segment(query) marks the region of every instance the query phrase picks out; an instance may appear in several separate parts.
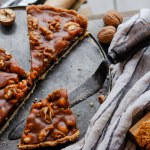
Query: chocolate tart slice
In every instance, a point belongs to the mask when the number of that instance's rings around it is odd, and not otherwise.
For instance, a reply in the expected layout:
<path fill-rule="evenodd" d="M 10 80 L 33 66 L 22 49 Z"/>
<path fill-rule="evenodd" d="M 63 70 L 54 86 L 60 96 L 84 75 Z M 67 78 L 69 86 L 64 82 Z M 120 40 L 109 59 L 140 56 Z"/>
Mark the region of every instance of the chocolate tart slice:
<path fill-rule="evenodd" d="M 26 73 L 12 56 L 6 51 L 2 49 L 0 49 L 0 134 L 2 133 L 7 126 L 10 120 L 13 115 L 11 114 L 15 114 L 16 109 L 17 109 L 19 104 L 23 101 L 24 101 L 27 94 L 31 86 L 31 82 L 28 78 Z"/>
<path fill-rule="evenodd" d="M 21 149 L 31 149 L 40 147 L 51 146 L 55 146 L 58 144 L 65 143 L 68 141 L 73 141 L 78 137 L 79 133 L 79 131 L 76 126 L 76 119 L 71 110 L 69 106 L 67 91 L 65 89 L 61 89 L 56 91 L 55 91 L 51 94 L 50 94 L 44 99 L 38 102 L 34 102 L 32 105 L 29 116 L 27 118 L 23 134 L 20 142 L 18 148 Z"/>
<path fill-rule="evenodd" d="M 30 75 L 32 80 L 43 79 L 50 68 L 59 61 L 59 60 L 63 55 L 71 50 L 73 46 L 75 46 L 79 40 L 82 40 L 86 34 L 85 35 L 87 28 L 87 19 L 84 17 L 78 14 L 76 11 L 57 8 L 52 7 L 47 5 L 32 5 L 27 7 L 28 21 L 28 25 L 30 41 L 31 61 L 31 70 Z"/>

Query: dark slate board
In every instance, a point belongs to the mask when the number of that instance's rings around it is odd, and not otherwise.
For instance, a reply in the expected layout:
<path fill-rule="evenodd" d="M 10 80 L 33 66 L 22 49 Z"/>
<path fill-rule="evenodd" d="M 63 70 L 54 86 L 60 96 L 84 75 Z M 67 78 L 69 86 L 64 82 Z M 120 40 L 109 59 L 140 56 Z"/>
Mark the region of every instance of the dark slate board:
<path fill-rule="evenodd" d="M 44 80 L 38 82 L 33 94 L 30 97 L 22 107 L 17 114 L 0 138 L 0 150 L 17 150 L 17 145 L 19 140 L 9 140 L 8 137 L 9 132 L 22 120 L 28 115 L 32 102 L 36 99 L 41 99 L 47 96 L 52 91 L 60 88 L 64 88 L 68 89 L 68 94 L 75 89 L 80 85 L 95 72 L 100 63 L 103 59 L 103 56 L 101 55 L 97 46 L 91 38 L 89 37 L 80 42 L 72 51 L 67 57 L 61 60 L 59 64 L 54 67 L 52 71 L 48 73 L 48 74 Z M 10 29 L 0 26 L 0 47 L 1 47 L 9 51 L 20 63 L 22 67 L 26 70 L 30 70 L 30 64 L 29 59 L 30 61 L 29 45 L 28 32 L 26 18 L 26 13 L 25 9 L 16 8 L 18 9 L 15 9 L 17 16 L 15 23 Z M 89 123 L 89 121 L 98 109 L 100 105 L 97 99 L 99 92 L 84 101 L 76 105 L 72 108 L 73 112 L 77 115 L 77 122 L 81 133 L 78 140 L 82 138 L 85 133 Z M 100 28 L 103 24 L 101 20 L 93 20 L 89 22 L 88 30 L 96 37 L 98 32 Z M 108 91 L 109 83 L 110 82 L 106 81 L 104 86 L 101 90 L 105 95 Z M 62 145 L 55 148 L 55 149 L 61 149 L 59 148 L 63 147 L 67 145 Z M 90 105 L 91 101 L 94 105 L 92 108 Z M 51 150 L 49 149 L 54 149 L 54 148 L 42 148 Z"/>

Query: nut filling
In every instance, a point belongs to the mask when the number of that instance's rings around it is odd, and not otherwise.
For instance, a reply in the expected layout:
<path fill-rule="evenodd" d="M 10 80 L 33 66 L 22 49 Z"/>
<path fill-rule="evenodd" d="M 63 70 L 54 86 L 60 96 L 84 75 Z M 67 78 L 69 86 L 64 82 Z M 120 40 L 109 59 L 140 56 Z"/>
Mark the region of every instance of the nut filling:
<path fill-rule="evenodd" d="M 85 33 L 87 28 L 87 19 L 76 13 L 75 11 L 62 9 L 53 8 L 53 7 L 45 5 L 32 5 L 27 7 L 28 21 L 29 32 L 30 40 L 31 55 L 32 59 L 31 64 L 31 71 L 30 75 L 32 80 L 34 80 L 38 77 L 42 76 L 53 63 L 57 61 L 58 58 L 66 52 L 68 47 L 73 43 L 73 41 Z"/>
<path fill-rule="evenodd" d="M 39 102 L 34 102 L 30 111 L 30 113 L 27 119 L 26 123 L 19 147 L 20 148 L 24 148 L 28 149 L 33 148 L 32 144 L 36 147 L 44 146 L 44 143 L 47 142 L 47 144 L 45 145 L 53 146 L 57 145 L 59 143 L 66 143 L 64 142 L 75 140 L 79 134 L 79 132 L 76 126 L 76 119 L 72 113 L 70 107 L 69 109 L 69 104 L 68 100 L 67 91 L 63 89 L 62 89 L 55 91 L 51 94 L 48 95 L 46 99 L 44 99 Z"/>

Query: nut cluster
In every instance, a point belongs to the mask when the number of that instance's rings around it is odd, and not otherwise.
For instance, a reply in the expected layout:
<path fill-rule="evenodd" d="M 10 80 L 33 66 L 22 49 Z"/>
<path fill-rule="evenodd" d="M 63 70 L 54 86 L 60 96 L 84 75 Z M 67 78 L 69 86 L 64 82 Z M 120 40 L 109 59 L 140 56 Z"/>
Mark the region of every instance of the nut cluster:
<path fill-rule="evenodd" d="M 117 30 L 116 29 L 120 23 L 121 24 L 123 22 L 123 18 L 120 13 L 115 10 L 111 10 L 107 12 L 104 17 L 103 20 L 106 27 L 104 27 L 99 31 L 98 38 L 100 43 L 106 44 L 110 44 Z"/>
<path fill-rule="evenodd" d="M 26 80 L 21 80 L 23 81 L 18 82 L 20 83 L 14 84 L 14 82 L 11 82 L 11 84 L 5 87 L 4 91 L 4 95 L 5 99 L 9 101 L 11 103 L 16 103 L 24 97 L 27 92 L 29 88 L 28 85 L 28 81 Z"/>
<path fill-rule="evenodd" d="M 65 30 L 71 35 L 75 35 L 79 32 L 81 32 L 81 28 L 79 24 L 75 22 L 71 21 L 70 21 L 64 24 L 64 30 Z"/>

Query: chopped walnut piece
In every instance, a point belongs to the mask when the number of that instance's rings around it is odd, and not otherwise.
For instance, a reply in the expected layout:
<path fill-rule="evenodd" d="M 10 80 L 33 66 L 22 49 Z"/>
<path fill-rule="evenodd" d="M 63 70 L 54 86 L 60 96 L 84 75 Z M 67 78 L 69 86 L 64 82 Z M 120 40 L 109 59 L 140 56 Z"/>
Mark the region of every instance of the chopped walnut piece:
<path fill-rule="evenodd" d="M 50 30 L 54 32 L 59 31 L 60 27 L 60 18 L 59 17 L 55 17 L 55 19 L 51 21 L 48 21 L 49 24 L 48 25 Z"/>
<path fill-rule="evenodd" d="M 31 32 L 29 33 L 30 37 L 30 43 L 33 45 L 38 45 L 42 43 L 38 40 L 38 38 L 32 33 L 34 32 Z"/>
<path fill-rule="evenodd" d="M 63 133 L 67 134 L 69 130 L 68 129 L 67 124 L 66 126 L 65 122 L 62 122 L 62 121 L 58 123 L 57 126 L 58 130 L 62 132 Z"/>
<path fill-rule="evenodd" d="M 11 9 L 0 9 L 0 23 L 3 25 L 9 26 L 13 24 L 12 23 L 14 22 L 16 16 L 15 11 L 14 11 Z"/>
<path fill-rule="evenodd" d="M 51 123 L 52 117 L 52 113 L 50 112 L 48 107 L 45 107 L 40 110 L 40 114 L 43 118 L 44 116 L 45 121 L 49 123 L 50 121 Z"/>
<path fill-rule="evenodd" d="M 38 136 L 40 141 L 43 141 L 46 137 L 54 128 L 54 126 L 52 125 L 50 125 L 40 131 L 39 136 Z"/>
<path fill-rule="evenodd" d="M 8 83 L 8 85 L 15 84 L 15 81 L 13 80 L 9 80 Z"/>
<path fill-rule="evenodd" d="M 16 88 L 15 86 L 10 86 L 12 85 L 8 86 L 4 89 L 4 94 L 5 92 L 4 96 L 6 99 L 7 100 L 12 99 L 15 94 L 16 90 L 15 92 Z"/>
<path fill-rule="evenodd" d="M 64 143 L 68 141 L 73 141 L 78 137 L 79 133 L 79 131 L 76 126 L 76 119 L 74 115 L 73 115 L 68 103 L 66 103 L 66 106 L 62 105 L 63 106 L 58 105 L 58 101 L 61 99 L 65 99 L 65 101 L 68 101 L 68 97 L 66 91 L 67 90 L 61 89 L 56 91 L 55 91 L 47 96 L 48 97 L 38 102 L 34 102 L 30 111 L 30 113 L 27 119 L 27 120 L 21 140 L 20 144 L 27 146 L 38 145 L 38 147 L 42 146 L 45 144 L 47 146 L 54 146 L 58 144 L 59 143 Z M 29 142 L 29 144 L 24 142 L 23 138 L 27 136 L 28 135 L 32 135 L 33 139 Z"/>
<path fill-rule="evenodd" d="M 20 81 L 19 83 L 6 86 L 4 90 L 4 96 L 6 99 L 7 100 L 17 99 L 18 100 L 22 99 L 25 95 L 27 91 L 29 88 L 27 84 L 27 81 L 25 80 Z"/>
<path fill-rule="evenodd" d="M 46 131 L 44 128 L 39 134 L 39 140 L 42 141 L 45 139 L 49 132 L 49 130 Z"/>
<path fill-rule="evenodd" d="M 0 63 L 0 69 L 4 68 L 5 65 L 3 60 L 1 58 Z"/>
<path fill-rule="evenodd" d="M 25 144 L 30 143 L 31 139 L 31 135 L 24 135 L 23 138 L 24 143 L 27 143 Z"/>
<path fill-rule="evenodd" d="M 64 25 L 64 29 L 68 31 L 74 30 L 78 29 L 76 28 L 81 26 L 77 23 L 70 21 L 68 22 Z"/>
<path fill-rule="evenodd" d="M 52 137 L 56 138 L 54 139 L 59 139 L 65 137 L 65 134 L 60 131 L 56 129 L 54 129 L 54 131 L 52 133 Z"/>
<path fill-rule="evenodd" d="M 45 26 L 40 26 L 39 29 L 42 33 L 44 35 L 45 35 L 47 40 L 51 40 L 53 37 L 53 33 L 49 30 L 44 27 Z"/>

